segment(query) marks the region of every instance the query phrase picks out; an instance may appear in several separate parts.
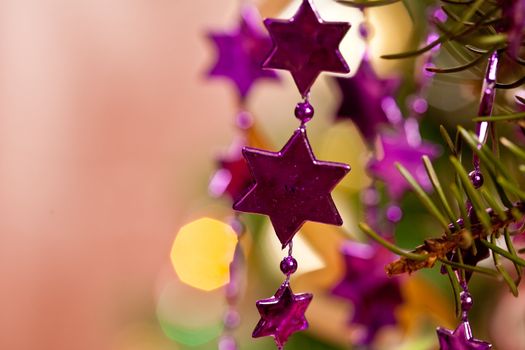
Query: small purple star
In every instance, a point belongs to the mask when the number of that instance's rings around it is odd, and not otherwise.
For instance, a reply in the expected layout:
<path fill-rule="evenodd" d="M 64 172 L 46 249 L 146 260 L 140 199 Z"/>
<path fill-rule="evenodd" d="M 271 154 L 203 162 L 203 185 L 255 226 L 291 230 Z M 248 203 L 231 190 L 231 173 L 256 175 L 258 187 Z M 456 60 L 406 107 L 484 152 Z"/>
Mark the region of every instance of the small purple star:
<path fill-rule="evenodd" d="M 306 220 L 329 224 L 342 225 L 342 220 L 330 194 L 334 188 L 350 170 L 350 166 L 341 163 L 318 161 L 314 156 L 304 128 L 299 128 L 279 153 L 245 147 L 243 152 L 252 173 L 255 183 L 243 198 L 234 204 L 233 208 L 240 211 L 261 214 L 269 216 L 278 237 L 284 248 L 292 239 L 295 234 Z"/>
<path fill-rule="evenodd" d="M 414 177 L 423 188 L 427 190 L 431 189 L 431 183 L 426 173 L 421 157 L 426 154 L 431 160 L 436 158 L 440 152 L 439 147 L 433 144 L 426 142 L 414 142 L 412 138 L 404 131 L 400 131 L 395 133 L 383 133 L 381 136 L 381 143 L 383 151 L 383 155 L 381 159 L 375 159 L 371 161 L 368 167 L 372 176 L 385 182 L 385 184 L 392 199 L 399 200 L 408 189 L 410 189 L 410 185 L 397 169 L 395 163 L 397 162 L 403 165 Z"/>
<path fill-rule="evenodd" d="M 337 113 L 336 118 L 339 120 L 351 119 L 359 129 L 366 140 L 373 141 L 378 133 L 381 126 L 389 123 L 386 99 L 391 98 L 398 87 L 400 82 L 398 78 L 382 79 L 378 78 L 366 56 L 361 63 L 359 68 L 354 76 L 350 78 L 335 78 L 342 94 L 341 104 Z"/>
<path fill-rule="evenodd" d="M 338 48 L 341 41 L 349 29 L 351 24 L 344 22 L 324 22 L 312 6 L 311 0 L 303 0 L 296 14 L 288 20 L 266 19 L 264 23 L 269 31 L 274 43 L 274 49 L 263 65 L 264 68 L 282 69 L 290 71 L 302 96 L 306 96 L 321 71 L 326 71 L 340 73 L 348 73 L 350 70 Z"/>
<path fill-rule="evenodd" d="M 312 299 L 313 295 L 309 293 L 297 294 L 293 294 L 288 282 L 284 282 L 273 297 L 257 301 L 256 305 L 260 314 L 261 318 L 254 330 L 252 336 L 255 338 L 267 336 L 273 336 L 279 349 L 281 349 L 292 334 L 296 332 L 304 330 L 308 328 L 308 323 L 304 314 Z"/>
<path fill-rule="evenodd" d="M 440 346 L 440 350 L 488 350 L 492 348 L 492 345 L 486 342 L 480 340 L 474 339 L 472 333 L 471 328 L 469 322 L 463 321 L 454 332 L 450 330 L 442 328 L 438 328 L 437 331 Z"/>
<path fill-rule="evenodd" d="M 208 76 L 213 77 L 225 77 L 231 80 L 235 85 L 242 100 L 245 99 L 254 83 L 261 78 L 278 79 L 276 73 L 272 71 L 263 70 L 261 66 L 271 48 L 271 40 L 267 34 L 263 31 L 260 25 L 261 21 L 256 9 L 252 6 L 243 8 L 240 25 L 230 32 L 219 33 L 217 32 L 209 33 L 208 36 L 214 43 L 218 51 L 218 58 L 213 68 L 209 71 Z"/>
<path fill-rule="evenodd" d="M 380 246 L 364 244 L 355 242 L 347 242 L 343 247 L 343 253 L 345 265 L 345 273 L 342 279 L 332 290 L 332 294 L 350 301 L 354 307 L 354 311 L 351 323 L 365 327 L 363 336 L 355 341 L 361 345 L 370 344 L 379 330 L 384 326 L 397 324 L 395 312 L 403 301 L 400 287 L 399 279 L 387 277 L 384 271 L 384 266 L 388 263 L 392 262 L 395 258 L 389 251 Z"/>
<path fill-rule="evenodd" d="M 209 190 L 211 194 L 218 197 L 220 196 L 227 195 L 234 201 L 239 200 L 247 191 L 250 186 L 253 185 L 253 180 L 246 161 L 242 155 L 242 151 L 243 143 L 238 142 L 233 144 L 231 150 L 225 155 L 221 156 L 218 160 L 218 168 L 211 180 L 209 186 Z"/>

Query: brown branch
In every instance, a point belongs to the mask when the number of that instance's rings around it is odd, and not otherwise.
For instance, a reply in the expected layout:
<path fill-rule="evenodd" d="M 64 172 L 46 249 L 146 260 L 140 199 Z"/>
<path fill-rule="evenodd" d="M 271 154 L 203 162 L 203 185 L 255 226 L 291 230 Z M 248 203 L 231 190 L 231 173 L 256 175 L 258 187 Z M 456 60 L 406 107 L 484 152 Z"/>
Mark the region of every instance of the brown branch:
<path fill-rule="evenodd" d="M 469 249 L 475 240 L 480 238 L 484 238 L 516 221 L 512 212 L 518 210 L 521 214 L 525 214 L 525 202 L 517 202 L 512 208 L 505 211 L 506 220 L 503 220 L 490 208 L 486 210 L 490 217 L 492 227 L 491 232 L 487 232 L 481 223 L 477 222 L 471 224 L 470 232 L 465 228 L 461 227 L 460 230 L 455 230 L 451 224 L 452 234 L 448 235 L 443 234 L 440 238 L 434 238 L 425 240 L 423 245 L 416 247 L 411 253 L 428 256 L 426 260 L 414 260 L 406 257 L 402 257 L 386 266 L 385 269 L 389 276 L 414 272 L 424 268 L 429 268 L 433 267 L 437 260 L 446 259 L 448 254 L 454 252 L 457 248 L 464 249 Z"/>

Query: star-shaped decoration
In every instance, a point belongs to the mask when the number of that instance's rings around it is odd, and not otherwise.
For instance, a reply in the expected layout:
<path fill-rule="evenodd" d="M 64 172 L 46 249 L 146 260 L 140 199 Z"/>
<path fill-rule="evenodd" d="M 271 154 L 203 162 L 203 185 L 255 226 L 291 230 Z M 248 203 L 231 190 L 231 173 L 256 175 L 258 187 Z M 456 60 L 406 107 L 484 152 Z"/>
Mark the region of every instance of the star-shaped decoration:
<path fill-rule="evenodd" d="M 438 146 L 427 142 L 421 141 L 415 142 L 413 138 L 404 131 L 399 131 L 395 133 L 384 133 L 380 135 L 383 156 L 379 159 L 375 159 L 370 162 L 368 168 L 372 176 L 385 182 L 385 184 L 392 199 L 399 200 L 407 190 L 411 188 L 409 184 L 396 168 L 395 163 L 400 163 L 405 167 L 425 190 L 431 189 L 431 183 L 426 173 L 421 157 L 427 155 L 431 160 L 436 158 L 439 154 L 440 150 Z"/>
<path fill-rule="evenodd" d="M 261 317 L 253 332 L 252 336 L 255 338 L 267 336 L 273 336 L 279 349 L 281 349 L 292 334 L 296 332 L 304 330 L 308 328 L 308 323 L 304 314 L 313 297 L 311 293 L 294 294 L 291 289 L 288 282 L 284 282 L 273 297 L 257 301 L 256 305 Z"/>
<path fill-rule="evenodd" d="M 326 71 L 338 73 L 348 73 L 350 69 L 339 51 L 339 44 L 349 29 L 351 24 L 344 22 L 324 22 L 312 6 L 311 0 L 303 0 L 298 10 L 293 17 L 288 20 L 268 19 L 264 22 L 274 43 L 274 48 L 262 67 L 266 68 L 281 69 L 290 71 L 302 96 L 306 96 L 321 71 Z"/>
<path fill-rule="evenodd" d="M 470 325 L 466 320 L 459 325 L 457 329 L 453 331 L 446 329 L 442 328 L 438 328 L 437 331 L 440 346 L 440 350 L 488 350 L 492 348 L 492 345 L 486 342 L 480 340 L 474 339 L 472 333 Z"/>
<path fill-rule="evenodd" d="M 228 153 L 219 157 L 218 162 L 218 168 L 212 178 L 209 185 L 209 190 L 212 195 L 219 197 L 225 195 L 229 196 L 234 201 L 239 200 L 247 191 L 250 186 L 253 185 L 253 180 L 247 163 L 245 159 L 242 155 L 243 142 L 235 142 Z"/>
<path fill-rule="evenodd" d="M 332 294 L 350 301 L 354 307 L 353 315 L 350 322 L 363 328 L 362 336 L 354 341 L 362 345 L 370 344 L 379 330 L 384 326 L 397 324 L 395 313 L 396 309 L 403 303 L 403 299 L 399 279 L 387 277 L 384 271 L 384 265 L 396 259 L 391 253 L 381 246 L 364 244 L 355 242 L 346 242 L 342 249 L 345 267 L 345 272 L 342 279 L 332 290 Z"/>
<path fill-rule="evenodd" d="M 359 129 L 366 140 L 373 141 L 377 135 L 381 126 L 390 123 L 387 115 L 389 102 L 399 85 L 400 80 L 396 78 L 382 79 L 377 76 L 366 56 L 364 57 L 355 75 L 350 78 L 336 78 L 336 81 L 342 94 L 342 98 L 340 106 L 336 116 L 337 120 L 351 119 Z"/>
<path fill-rule="evenodd" d="M 261 78 L 278 79 L 275 72 L 262 69 L 261 65 L 266 57 L 271 48 L 271 39 L 263 30 L 260 24 L 261 20 L 255 7 L 249 6 L 243 8 L 240 23 L 238 27 L 229 32 L 212 32 L 207 35 L 215 44 L 218 54 L 217 61 L 213 67 L 207 74 L 211 77 L 225 77 L 231 80 L 235 84 L 241 100 L 245 99 L 255 82 Z"/>
<path fill-rule="evenodd" d="M 292 239 L 295 234 L 307 220 L 329 224 L 342 225 L 342 220 L 330 194 L 339 181 L 350 171 L 350 166 L 340 163 L 321 161 L 317 160 L 314 156 L 304 128 L 299 128 L 280 152 L 273 152 L 247 147 L 242 150 L 251 170 L 255 183 L 244 196 L 232 207 L 239 211 L 262 214 L 269 216 L 278 237 L 284 248 Z"/>

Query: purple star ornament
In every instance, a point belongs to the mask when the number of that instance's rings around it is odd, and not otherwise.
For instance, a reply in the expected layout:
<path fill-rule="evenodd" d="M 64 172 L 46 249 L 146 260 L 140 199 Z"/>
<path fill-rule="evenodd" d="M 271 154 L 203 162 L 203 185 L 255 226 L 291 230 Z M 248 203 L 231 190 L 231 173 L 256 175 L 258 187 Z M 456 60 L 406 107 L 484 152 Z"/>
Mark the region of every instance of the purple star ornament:
<path fill-rule="evenodd" d="M 396 78 L 380 79 L 374 71 L 369 61 L 365 56 L 354 76 L 350 78 L 335 78 L 342 94 L 342 98 L 340 106 L 336 116 L 337 120 L 344 120 L 348 119 L 352 120 L 359 129 L 366 140 L 373 141 L 378 133 L 381 126 L 389 123 L 388 113 L 388 99 L 392 97 L 399 85 L 400 80 Z"/>
<path fill-rule="evenodd" d="M 280 152 L 271 152 L 263 150 L 245 147 L 242 152 L 247 161 L 255 183 L 241 199 L 234 204 L 233 209 L 240 211 L 268 215 L 279 239 L 284 248 L 292 239 L 295 234 L 306 221 L 312 221 L 329 224 L 342 225 L 342 220 L 330 194 L 334 188 L 350 170 L 350 166 L 340 163 L 320 161 L 315 158 L 310 145 L 304 128 L 299 128 Z"/>
<path fill-rule="evenodd" d="M 397 324 L 395 313 L 398 307 L 402 304 L 403 300 L 399 278 L 388 278 L 384 271 L 384 266 L 395 259 L 394 255 L 381 246 L 350 242 L 345 243 L 342 250 L 345 266 L 345 272 L 342 279 L 332 290 L 333 295 L 349 300 L 353 304 L 354 308 L 351 324 L 361 326 L 363 330 L 360 338 L 353 340 L 360 345 L 367 345 L 372 343 L 378 331 L 384 326 Z"/>
<path fill-rule="evenodd" d="M 215 44 L 218 54 L 217 61 L 207 75 L 211 77 L 225 77 L 231 80 L 235 85 L 241 99 L 245 99 L 255 82 L 261 78 L 278 79 L 276 73 L 272 71 L 263 70 L 261 66 L 271 48 L 271 38 L 265 33 L 260 25 L 261 20 L 255 7 L 251 6 L 247 6 L 243 8 L 240 25 L 236 28 L 229 32 L 212 32 L 207 35 Z"/>
<path fill-rule="evenodd" d="M 410 185 L 397 169 L 394 163 L 400 163 L 411 173 L 422 187 L 426 190 L 431 189 L 431 184 L 424 167 L 421 157 L 427 155 L 431 160 L 436 158 L 440 152 L 439 147 L 428 142 L 414 141 L 412 136 L 408 135 L 405 131 L 400 131 L 395 133 L 383 133 L 381 136 L 381 142 L 383 153 L 382 159 L 374 159 L 369 163 L 368 168 L 372 176 L 385 182 L 385 184 L 392 199 L 399 200 L 408 189 L 410 189 Z"/>
<path fill-rule="evenodd" d="M 465 321 L 459 325 L 457 329 L 453 331 L 446 329 L 442 328 L 438 328 L 437 331 L 440 346 L 440 350 L 488 350 L 492 348 L 492 345 L 486 342 L 480 340 L 474 339 L 472 333 L 471 328 L 469 322 Z"/>
<path fill-rule="evenodd" d="M 311 0 L 303 0 L 298 10 L 293 17 L 288 20 L 268 19 L 264 22 L 269 32 L 274 44 L 273 50 L 263 65 L 264 68 L 282 69 L 290 71 L 302 96 L 306 96 L 321 71 L 326 71 L 338 73 L 348 73 L 350 70 L 338 48 L 341 41 L 349 29 L 351 24 L 344 22 L 326 22 L 322 20 L 312 5 Z"/>
<path fill-rule="evenodd" d="M 313 297 L 311 293 L 294 294 L 291 289 L 288 282 L 284 282 L 273 297 L 257 301 L 256 305 L 261 317 L 253 332 L 252 336 L 255 338 L 267 336 L 273 336 L 278 348 L 281 349 L 292 334 L 296 332 L 304 330 L 308 328 L 308 323 L 304 314 Z"/>

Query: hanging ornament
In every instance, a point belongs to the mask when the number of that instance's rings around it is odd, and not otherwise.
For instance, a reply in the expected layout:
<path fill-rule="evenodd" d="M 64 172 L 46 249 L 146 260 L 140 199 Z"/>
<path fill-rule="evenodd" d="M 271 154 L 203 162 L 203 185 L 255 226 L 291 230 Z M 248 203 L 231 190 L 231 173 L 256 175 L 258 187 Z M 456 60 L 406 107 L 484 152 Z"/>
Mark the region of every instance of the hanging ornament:
<path fill-rule="evenodd" d="M 337 120 L 343 120 L 350 119 L 359 129 L 365 139 L 369 142 L 373 142 L 382 127 L 390 123 L 389 118 L 387 114 L 389 105 L 394 102 L 392 97 L 400 84 L 400 80 L 396 78 L 392 78 L 382 79 L 377 76 L 366 54 L 353 78 L 335 78 L 342 95 L 341 103 L 336 115 Z"/>
<path fill-rule="evenodd" d="M 348 165 L 340 163 L 320 161 L 315 158 L 306 133 L 306 124 L 314 116 L 314 109 L 308 100 L 310 88 L 321 71 L 346 73 L 350 70 L 337 48 L 351 24 L 340 22 L 324 22 L 313 7 L 311 0 L 303 0 L 298 10 L 290 20 L 265 19 L 265 23 L 273 40 L 274 46 L 269 56 L 264 63 L 264 68 L 283 69 L 290 71 L 303 99 L 296 107 L 295 115 L 301 122 L 300 126 L 279 153 L 254 148 L 244 147 L 243 152 L 255 182 L 244 196 L 233 205 L 234 209 L 245 212 L 268 215 L 284 250 L 287 245 L 290 251 L 281 264 L 281 270 L 288 277 L 272 298 L 260 300 L 256 303 L 261 318 L 253 333 L 253 337 L 273 336 L 278 348 L 282 349 L 289 336 L 308 327 L 308 323 L 304 314 L 312 298 L 312 293 L 294 294 L 290 286 L 290 276 L 297 270 L 297 263 L 292 254 L 292 239 L 306 220 L 337 225 L 343 224 L 330 193 L 334 188 L 351 169 Z"/>
<path fill-rule="evenodd" d="M 385 182 L 390 197 L 395 200 L 399 200 L 407 190 L 411 188 L 410 185 L 397 169 L 395 164 L 399 163 L 405 167 L 416 179 L 423 188 L 428 190 L 432 188 L 421 159 L 425 155 L 434 160 L 439 154 L 439 148 L 435 145 L 421 140 L 418 130 L 407 131 L 406 129 L 388 133 L 386 132 L 381 134 L 382 157 L 371 161 L 369 165 L 369 170 L 372 176 Z"/>
<path fill-rule="evenodd" d="M 244 197 L 234 204 L 234 209 L 241 211 L 261 214 L 269 216 L 276 233 L 284 248 L 290 241 L 306 220 L 329 224 L 342 225 L 342 220 L 330 195 L 331 191 L 350 169 L 346 164 L 319 161 L 315 159 L 306 135 L 306 129 L 302 125 L 294 134 L 280 152 L 271 152 L 257 149 L 245 148 L 243 152 L 251 170 L 255 183 Z"/>
<path fill-rule="evenodd" d="M 266 19 L 265 24 L 274 43 L 273 50 L 263 66 L 264 68 L 281 69 L 290 71 L 301 95 L 306 97 L 315 80 L 322 71 L 326 71 L 338 73 L 349 73 L 349 68 L 338 48 L 341 41 L 350 28 L 350 24 L 345 22 L 324 22 L 313 7 L 311 0 L 303 0 L 298 10 L 290 20 Z"/>
<path fill-rule="evenodd" d="M 210 193 L 217 197 L 224 196 L 235 202 L 244 195 L 250 186 L 254 183 L 246 161 L 242 154 L 242 148 L 248 145 L 258 145 L 264 142 L 255 128 L 253 119 L 246 109 L 246 100 L 255 83 L 262 79 L 276 80 L 278 78 L 275 72 L 262 69 L 261 65 L 271 47 L 271 39 L 264 31 L 261 25 L 261 21 L 256 7 L 246 5 L 241 10 L 241 18 L 238 27 L 228 32 L 212 32 L 207 35 L 213 42 L 217 50 L 217 61 L 213 67 L 208 73 L 208 77 L 224 77 L 230 80 L 236 88 L 240 111 L 235 120 L 237 128 L 240 134 L 232 144 L 229 151 L 217 159 L 218 168 L 212 177 L 209 186 Z M 240 315 L 237 309 L 238 300 L 241 292 L 241 273 L 244 263 L 241 248 L 237 245 L 229 269 L 229 281 L 226 285 L 225 290 L 228 309 L 224 317 L 223 332 L 218 342 L 218 350 L 234 350 L 238 348 L 234 333 L 240 322 Z M 230 229 L 240 237 L 245 233 L 245 226 L 236 214 L 230 221 Z M 190 249 L 188 254 L 192 254 Z"/>
<path fill-rule="evenodd" d="M 384 265 L 394 260 L 393 254 L 381 246 L 350 242 L 344 244 L 342 251 L 345 265 L 345 272 L 341 281 L 333 288 L 332 293 L 337 296 L 349 300 L 355 308 L 350 323 L 363 328 L 360 338 L 354 340 L 357 344 L 364 345 L 370 344 L 379 330 L 385 326 L 397 324 L 395 312 L 403 301 L 399 279 L 386 276 L 384 269 Z"/>
<path fill-rule="evenodd" d="M 441 327 L 437 329 L 438 338 L 439 340 L 440 350 L 488 350 L 492 348 L 492 345 L 486 342 L 473 338 L 472 332 L 468 318 L 468 314 L 473 305 L 473 301 L 466 284 L 467 283 L 463 283 L 463 290 L 460 295 L 462 316 L 461 322 L 457 328 L 454 331 L 442 328 Z"/>
<path fill-rule="evenodd" d="M 271 47 L 271 40 L 261 27 L 259 14 L 256 8 L 252 6 L 245 6 L 241 12 L 241 18 L 238 27 L 229 32 L 211 32 L 207 35 L 215 45 L 217 52 L 217 60 L 214 66 L 208 73 L 208 77 L 224 77 L 232 81 L 236 88 L 241 102 L 245 99 L 256 81 L 262 78 L 274 80 L 278 79 L 276 72 L 261 69 L 261 65 Z"/>
<path fill-rule="evenodd" d="M 304 314 L 313 297 L 311 293 L 294 294 L 291 289 L 289 281 L 290 277 L 297 269 L 297 262 L 292 256 L 291 248 L 288 256 L 283 259 L 280 265 L 281 271 L 287 276 L 285 282 L 282 284 L 273 297 L 257 301 L 256 305 L 261 317 L 253 332 L 252 336 L 255 338 L 267 336 L 273 336 L 277 345 L 278 349 L 282 349 L 289 337 L 295 332 L 304 330 L 308 328 L 308 323 Z"/>
<path fill-rule="evenodd" d="M 245 195 L 248 189 L 253 183 L 252 177 L 246 161 L 242 154 L 242 149 L 250 143 L 250 133 L 254 131 L 253 120 L 249 113 L 243 111 L 237 116 L 236 125 L 242 136 L 236 138 L 226 153 L 219 156 L 217 160 L 217 169 L 210 181 L 209 186 L 209 190 L 210 194 L 216 197 L 226 196 L 235 202 Z"/>

